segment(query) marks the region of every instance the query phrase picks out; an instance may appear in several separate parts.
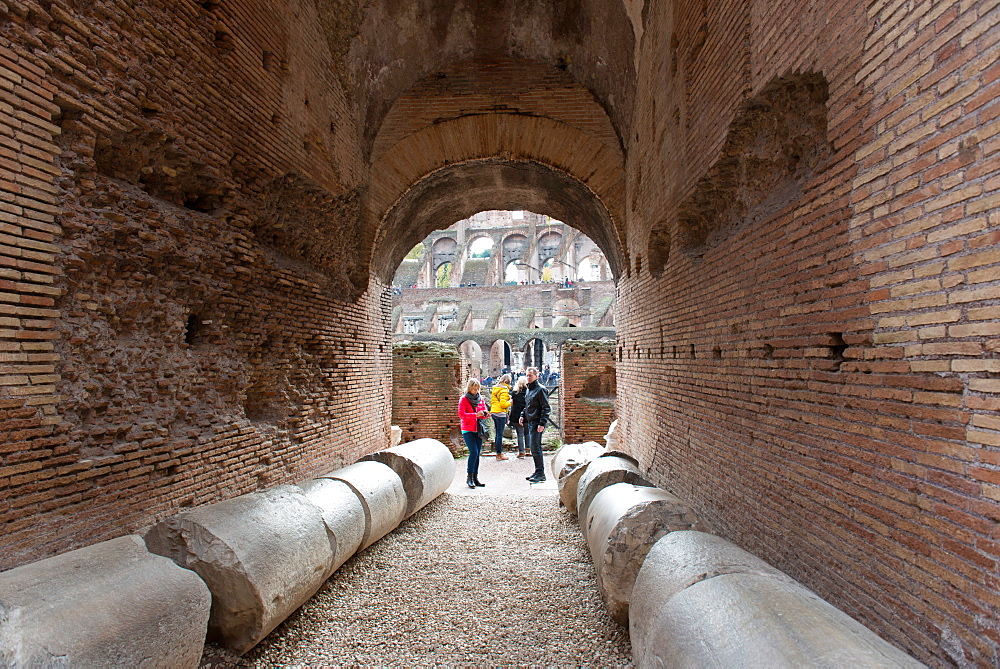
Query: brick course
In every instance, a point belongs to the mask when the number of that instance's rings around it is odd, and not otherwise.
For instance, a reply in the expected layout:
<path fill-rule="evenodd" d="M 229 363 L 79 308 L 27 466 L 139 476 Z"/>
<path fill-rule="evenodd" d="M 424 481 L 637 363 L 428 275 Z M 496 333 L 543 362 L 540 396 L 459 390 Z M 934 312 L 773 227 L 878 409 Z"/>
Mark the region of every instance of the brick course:
<path fill-rule="evenodd" d="M 560 371 L 559 423 L 562 427 L 562 436 L 565 443 L 580 443 L 586 441 L 595 441 L 602 445 L 610 424 L 615 417 L 616 382 L 615 373 L 615 343 L 600 341 L 569 341 L 561 346 Z"/>
<path fill-rule="evenodd" d="M 392 417 L 393 423 L 403 429 L 403 442 L 428 437 L 444 442 L 456 454 L 465 448 L 460 433 L 457 410 L 458 400 L 464 390 L 465 377 L 463 371 L 465 367 L 461 355 L 456 347 L 442 344 L 413 342 L 393 344 L 393 378 Z"/>

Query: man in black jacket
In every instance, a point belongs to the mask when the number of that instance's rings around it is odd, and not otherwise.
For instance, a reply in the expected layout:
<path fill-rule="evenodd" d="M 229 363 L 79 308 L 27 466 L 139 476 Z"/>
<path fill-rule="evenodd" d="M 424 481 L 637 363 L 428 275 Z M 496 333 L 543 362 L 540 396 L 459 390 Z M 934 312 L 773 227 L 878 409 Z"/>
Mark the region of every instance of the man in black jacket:
<path fill-rule="evenodd" d="M 531 483 L 537 483 L 546 480 L 542 450 L 542 437 L 550 412 L 550 407 L 545 389 L 539 382 L 539 374 L 537 368 L 529 367 L 526 372 L 528 382 L 525 406 L 520 420 L 522 425 L 526 426 L 526 437 L 531 450 L 535 466 L 535 472 L 526 479 Z"/>

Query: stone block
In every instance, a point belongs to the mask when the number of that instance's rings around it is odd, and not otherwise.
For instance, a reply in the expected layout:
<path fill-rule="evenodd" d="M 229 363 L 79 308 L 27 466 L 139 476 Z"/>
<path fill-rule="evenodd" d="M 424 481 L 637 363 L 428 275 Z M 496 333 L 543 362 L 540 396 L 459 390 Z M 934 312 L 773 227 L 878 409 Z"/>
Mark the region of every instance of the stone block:
<path fill-rule="evenodd" d="M 401 479 L 407 497 L 406 518 L 411 515 L 444 492 L 452 483 L 455 473 L 455 460 L 447 446 L 434 439 L 424 438 L 367 455 L 360 461 L 375 461 L 390 467 Z"/>
<path fill-rule="evenodd" d="M 748 666 L 785 667 L 920 667 L 924 666 L 887 642 L 780 571 L 721 538 L 694 531 L 678 531 L 661 538 L 649 552 L 634 584 L 630 620 L 630 635 L 636 667 Z"/>
<path fill-rule="evenodd" d="M 595 458 L 604 453 L 605 449 L 595 442 L 590 441 L 579 444 L 566 444 L 559 448 L 553 456 L 551 464 L 553 476 L 557 481 L 560 499 L 560 503 L 568 509 L 572 514 L 577 514 L 577 486 L 587 464 Z"/>
<path fill-rule="evenodd" d="M 354 490 L 362 504 L 365 517 L 365 531 L 359 550 L 366 548 L 397 527 L 406 518 L 407 496 L 401 477 L 391 468 L 379 462 L 367 461 L 353 464 L 320 477 L 344 482 Z"/>
<path fill-rule="evenodd" d="M 653 486 L 641 474 L 635 461 L 627 456 L 606 454 L 591 461 L 581 476 L 577 485 L 577 509 L 578 519 L 584 539 L 586 540 L 588 532 L 587 522 L 589 505 L 596 495 L 606 487 L 618 483 L 623 482 L 641 486 Z"/>
<path fill-rule="evenodd" d="M 663 536 L 673 531 L 700 529 L 697 517 L 684 502 L 667 492 L 657 488 L 621 483 L 617 483 L 604 488 L 595 496 L 588 509 L 588 547 L 593 560 L 600 592 L 610 614 L 619 624 L 627 625 L 629 616 L 629 603 L 636 577 L 650 548 Z"/>
<path fill-rule="evenodd" d="M 392 447 L 398 446 L 401 441 L 402 437 L 402 428 L 396 425 L 391 425 L 391 437 L 390 442 Z"/>
<path fill-rule="evenodd" d="M 361 500 L 353 488 L 341 481 L 320 478 L 298 484 L 303 491 L 307 499 L 319 509 L 326 527 L 333 555 L 333 559 L 327 577 L 335 571 L 360 548 L 366 529 L 365 511 Z"/>
<path fill-rule="evenodd" d="M 209 623 L 209 638 L 241 654 L 252 647 L 317 591 L 331 571 L 333 552 L 321 512 L 298 487 L 279 486 L 184 512 L 155 525 L 144 537 L 151 551 L 170 558 L 201 576 L 212 592 L 212 611 Z"/>
<path fill-rule="evenodd" d="M 69 552 L 0 573 L 0 667 L 94 666 L 149 667 L 198 667 L 201 658 L 212 600 L 207 586 L 195 573 L 181 568 L 165 558 L 149 552 L 139 536 L 128 535 Z"/>

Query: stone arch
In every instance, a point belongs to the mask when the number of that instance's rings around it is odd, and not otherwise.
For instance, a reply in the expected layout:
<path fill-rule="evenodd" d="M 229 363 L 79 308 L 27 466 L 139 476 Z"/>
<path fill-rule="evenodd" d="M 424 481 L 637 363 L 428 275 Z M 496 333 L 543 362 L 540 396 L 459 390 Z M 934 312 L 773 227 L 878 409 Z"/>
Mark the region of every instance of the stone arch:
<path fill-rule="evenodd" d="M 557 231 L 543 230 L 538 234 L 536 246 L 537 263 L 539 268 L 547 261 L 556 257 L 558 254 L 563 242 L 563 235 Z"/>
<path fill-rule="evenodd" d="M 490 258 L 494 255 L 492 252 L 496 247 L 495 240 L 490 235 L 477 233 L 469 239 L 465 246 L 467 258 L 472 258 L 474 251 L 478 253 L 477 249 L 484 244 L 482 244 L 481 240 L 485 240 L 489 242 L 489 248 L 491 251 Z"/>
<path fill-rule="evenodd" d="M 366 197 L 364 214 L 374 230 L 371 268 L 382 280 L 388 279 L 410 248 L 445 221 L 462 219 L 485 209 L 528 210 L 549 215 L 559 220 L 570 220 L 603 250 L 615 277 L 628 268 L 625 260 L 623 155 L 620 148 L 612 147 L 576 127 L 547 118 L 498 113 L 458 118 L 427 127 L 399 141 L 373 164 L 372 186 Z"/>
<path fill-rule="evenodd" d="M 490 361 L 488 373 L 497 379 L 504 367 L 510 368 L 513 364 L 513 356 L 512 349 L 509 343 L 502 339 L 494 341 L 490 351 Z"/>
<path fill-rule="evenodd" d="M 557 300 L 553 308 L 553 320 L 556 321 L 561 318 L 566 318 L 570 326 L 579 327 L 581 324 L 580 306 L 578 301 L 574 299 L 563 299 Z"/>
<path fill-rule="evenodd" d="M 519 283 L 526 280 L 527 272 L 520 259 L 513 259 L 505 264 L 503 270 L 503 283 Z"/>
<path fill-rule="evenodd" d="M 532 366 L 541 370 L 545 362 L 545 354 L 547 351 L 546 343 L 541 338 L 535 337 L 526 342 L 523 349 L 523 364 L 525 368 Z"/>
<path fill-rule="evenodd" d="M 437 266 L 431 287 L 446 288 L 452 287 L 452 279 L 455 268 L 453 261 L 446 261 Z"/>
<path fill-rule="evenodd" d="M 577 265 L 577 278 L 586 281 L 592 281 L 605 280 L 608 274 L 606 258 L 597 250 L 595 251 L 581 259 Z"/>
<path fill-rule="evenodd" d="M 459 349 L 461 356 L 463 380 L 474 377 L 477 378 L 482 378 L 482 372 L 483 354 L 481 346 L 474 340 L 469 339 L 463 342 L 459 345 Z"/>
<path fill-rule="evenodd" d="M 519 263 L 523 263 L 529 247 L 529 241 L 527 236 L 521 233 L 512 233 L 503 238 L 500 245 L 501 279 L 505 282 L 513 281 L 518 282 L 526 280 L 528 275 L 523 267 L 515 267 Z"/>
<path fill-rule="evenodd" d="M 436 272 L 440 266 L 445 263 L 453 263 L 457 254 L 458 246 L 457 241 L 451 237 L 441 237 L 434 242 L 431 248 L 430 255 L 431 269 Z"/>

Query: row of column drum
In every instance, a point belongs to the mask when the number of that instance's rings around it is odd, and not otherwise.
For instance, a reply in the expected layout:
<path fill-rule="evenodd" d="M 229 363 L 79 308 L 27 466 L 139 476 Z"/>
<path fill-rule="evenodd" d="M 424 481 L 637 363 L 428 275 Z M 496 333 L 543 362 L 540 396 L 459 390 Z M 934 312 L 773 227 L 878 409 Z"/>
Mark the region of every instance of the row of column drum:
<path fill-rule="evenodd" d="M 645 480 L 635 459 L 624 453 L 607 451 L 594 442 L 564 446 L 555 454 L 551 466 L 558 483 L 561 504 L 577 517 L 594 564 L 600 593 L 612 617 L 629 629 L 635 667 L 920 667 L 924 666 L 779 570 L 721 537 L 715 536 L 683 501 Z"/>
<path fill-rule="evenodd" d="M 447 446 L 433 439 L 421 439 L 366 456 L 357 463 L 297 485 L 282 485 L 183 512 L 151 527 L 142 535 L 124 536 L 0 573 L 0 666 L 101 666 L 198 667 L 206 638 L 240 654 L 250 649 L 318 590 L 328 577 L 356 552 L 370 546 L 447 489 L 454 478 L 455 462 Z"/>

